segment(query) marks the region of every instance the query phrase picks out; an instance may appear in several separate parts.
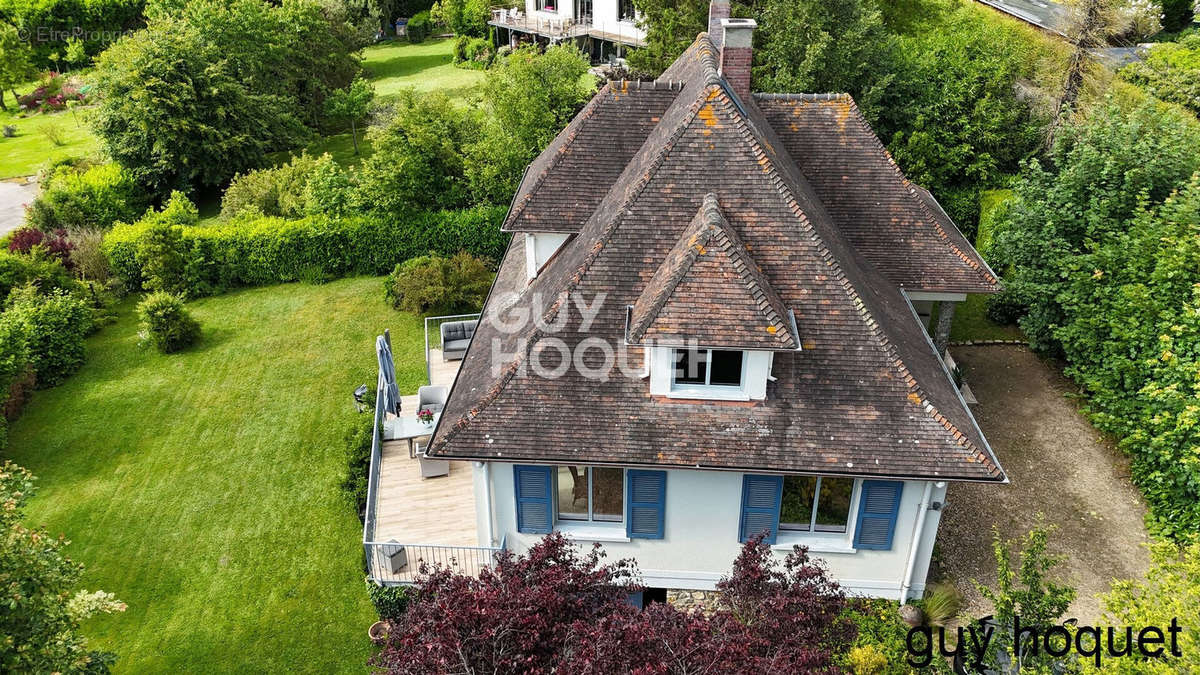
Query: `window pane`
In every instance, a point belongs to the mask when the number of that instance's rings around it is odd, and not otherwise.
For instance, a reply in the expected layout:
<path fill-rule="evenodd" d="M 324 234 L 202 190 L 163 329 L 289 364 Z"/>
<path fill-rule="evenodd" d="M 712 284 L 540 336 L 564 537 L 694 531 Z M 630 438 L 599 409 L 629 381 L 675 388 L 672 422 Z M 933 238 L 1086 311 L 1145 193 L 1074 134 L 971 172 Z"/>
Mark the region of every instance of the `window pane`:
<path fill-rule="evenodd" d="M 675 350 L 675 371 L 674 382 L 678 384 L 705 384 L 707 350 Z"/>
<path fill-rule="evenodd" d="M 710 384 L 714 385 L 735 386 L 741 386 L 743 351 L 732 351 L 712 350 L 711 355 L 711 373 Z"/>
<path fill-rule="evenodd" d="M 619 468 L 605 468 L 598 467 L 591 469 L 593 476 L 593 519 L 599 521 L 608 521 L 619 522 L 623 521 L 624 470 Z"/>
<path fill-rule="evenodd" d="M 781 505 L 780 522 L 780 529 L 809 531 L 811 523 L 811 509 L 816 487 L 816 477 L 810 476 L 785 476 L 784 481 Z"/>
<path fill-rule="evenodd" d="M 558 466 L 557 485 L 558 518 L 562 520 L 586 520 L 588 507 L 587 484 L 588 467 L 566 466 Z"/>
<path fill-rule="evenodd" d="M 821 491 L 816 522 L 816 531 L 829 532 L 846 532 L 850 509 L 850 504 L 854 483 L 853 479 L 824 477 L 821 481 Z"/>

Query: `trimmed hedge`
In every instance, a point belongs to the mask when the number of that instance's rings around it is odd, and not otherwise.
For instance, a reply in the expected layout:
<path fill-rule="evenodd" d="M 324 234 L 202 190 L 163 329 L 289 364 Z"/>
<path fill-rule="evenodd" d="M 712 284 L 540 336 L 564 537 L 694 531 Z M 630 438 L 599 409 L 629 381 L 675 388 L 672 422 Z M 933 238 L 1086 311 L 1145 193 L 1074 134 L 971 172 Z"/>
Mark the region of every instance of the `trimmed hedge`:
<path fill-rule="evenodd" d="M 324 216 L 312 216 L 296 220 L 268 217 L 204 226 L 180 227 L 185 270 L 181 286 L 190 297 L 206 296 L 239 286 L 260 286 L 300 280 L 317 269 L 331 277 L 388 274 L 398 261 L 431 252 L 450 254 L 463 250 L 496 262 L 502 254 L 510 236 L 498 230 L 506 208 L 493 206 L 451 211 L 423 212 L 386 219 L 361 216 L 341 219 Z M 141 288 L 144 276 L 137 254 L 138 245 L 152 224 L 145 219 L 136 224 L 117 224 L 104 240 L 104 250 L 113 271 L 133 289 Z"/>

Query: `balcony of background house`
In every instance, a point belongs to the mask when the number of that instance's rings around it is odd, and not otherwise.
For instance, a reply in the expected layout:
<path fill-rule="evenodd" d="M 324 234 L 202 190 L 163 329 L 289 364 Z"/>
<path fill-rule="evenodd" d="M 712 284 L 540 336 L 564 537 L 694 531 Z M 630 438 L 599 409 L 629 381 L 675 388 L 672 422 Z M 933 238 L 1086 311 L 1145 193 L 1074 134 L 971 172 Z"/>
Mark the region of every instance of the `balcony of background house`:
<path fill-rule="evenodd" d="M 426 385 L 414 392 L 401 392 L 396 389 L 390 342 L 386 333 L 377 340 L 376 349 L 380 366 L 376 392 L 374 436 L 371 451 L 363 541 L 369 577 L 379 584 L 402 584 L 415 582 L 422 562 L 455 566 L 466 573 L 477 574 L 504 546 L 481 540 L 476 513 L 473 463 L 425 458 L 423 451 L 454 380 L 479 314 L 426 318 L 425 327 Z M 435 414 L 428 423 L 417 417 L 423 409 Z"/>
<path fill-rule="evenodd" d="M 623 18 L 613 11 L 611 17 L 593 12 L 593 0 L 566 0 L 562 6 L 556 5 L 554 0 L 536 0 L 534 12 L 521 8 L 492 7 L 489 24 L 513 32 L 541 36 L 553 43 L 576 38 L 590 38 L 622 45 L 640 47 L 645 46 L 645 31 L 637 26 L 632 14 L 632 4 L 627 10 L 629 18 Z"/>

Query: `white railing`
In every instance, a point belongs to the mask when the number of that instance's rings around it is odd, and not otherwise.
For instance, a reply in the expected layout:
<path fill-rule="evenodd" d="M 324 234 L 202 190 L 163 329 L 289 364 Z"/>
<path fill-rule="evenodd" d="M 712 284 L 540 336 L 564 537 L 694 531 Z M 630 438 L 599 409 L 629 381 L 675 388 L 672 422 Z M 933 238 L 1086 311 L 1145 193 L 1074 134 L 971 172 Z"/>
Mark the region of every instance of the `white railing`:
<path fill-rule="evenodd" d="M 386 385 L 381 372 L 377 379 L 376 400 L 374 412 L 372 444 L 369 465 L 367 500 L 364 516 L 363 547 L 368 577 L 377 584 L 384 585 L 413 583 L 419 573 L 421 563 L 438 564 L 454 567 L 464 573 L 475 575 L 485 566 L 491 565 L 497 553 L 505 549 L 506 540 L 502 540 L 499 547 L 448 546 L 432 544 L 405 544 L 393 541 L 385 542 L 375 541 L 376 506 L 382 457 L 382 426 L 384 415 L 383 390 Z M 475 314 L 452 317 L 431 317 L 426 320 L 426 359 L 427 365 L 429 348 L 428 327 L 430 320 L 479 317 Z M 437 340 L 440 346 L 440 329 Z"/>
<path fill-rule="evenodd" d="M 410 584 L 416 581 L 423 565 L 448 567 L 460 573 L 475 576 L 484 568 L 493 565 L 497 554 L 504 550 L 505 542 L 498 547 L 449 546 L 424 544 L 407 544 L 396 542 L 363 542 L 370 578 L 381 585 Z"/>
<path fill-rule="evenodd" d="M 477 320 L 481 317 L 480 313 L 424 317 L 425 358 L 427 379 L 427 384 L 432 384 L 430 360 L 430 352 L 431 348 L 442 349 L 441 324 L 447 322 L 468 319 L 473 319 Z M 431 325 L 434 329 L 432 343 L 430 330 Z"/>

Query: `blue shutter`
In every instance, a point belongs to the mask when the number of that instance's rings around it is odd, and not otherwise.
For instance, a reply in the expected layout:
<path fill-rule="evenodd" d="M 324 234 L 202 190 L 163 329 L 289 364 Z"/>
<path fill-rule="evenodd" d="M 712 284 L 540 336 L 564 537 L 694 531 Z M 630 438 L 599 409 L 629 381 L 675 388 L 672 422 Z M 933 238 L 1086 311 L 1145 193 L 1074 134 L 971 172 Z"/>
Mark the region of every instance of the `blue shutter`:
<path fill-rule="evenodd" d="M 859 505 L 859 511 L 854 544 L 855 548 L 871 550 L 891 550 L 903 486 L 901 481 L 879 481 L 867 480 L 862 483 Z"/>
<path fill-rule="evenodd" d="M 767 476 L 745 475 L 743 481 L 742 508 L 739 530 L 739 541 L 744 542 L 763 531 L 767 532 L 766 543 L 775 544 L 778 527 L 783 481 L 783 476 Z"/>
<path fill-rule="evenodd" d="M 627 523 L 627 536 L 631 538 L 662 539 L 664 535 L 666 480 L 666 471 L 632 470 L 627 470 L 627 501 L 629 508 L 629 517 Z"/>
<path fill-rule="evenodd" d="M 529 466 L 513 465 L 517 514 L 517 528 L 520 533 L 549 534 L 552 528 L 552 507 L 551 468 L 546 466 Z"/>

